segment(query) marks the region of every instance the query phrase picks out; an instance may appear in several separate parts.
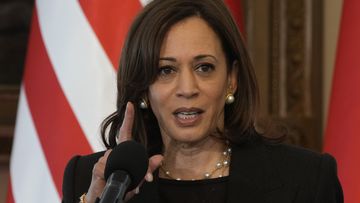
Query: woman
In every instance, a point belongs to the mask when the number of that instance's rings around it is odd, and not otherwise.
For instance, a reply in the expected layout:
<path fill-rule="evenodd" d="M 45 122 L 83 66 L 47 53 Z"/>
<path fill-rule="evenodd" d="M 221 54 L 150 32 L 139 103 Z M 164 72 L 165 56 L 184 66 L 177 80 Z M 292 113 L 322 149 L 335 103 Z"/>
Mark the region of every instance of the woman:
<path fill-rule="evenodd" d="M 239 32 L 228 10 L 221 0 L 205 0 L 201 1 L 185 0 L 154 0 L 144 8 L 131 27 L 122 53 L 118 77 L 118 91 L 117 110 L 104 121 L 102 128 L 102 139 L 108 150 L 114 147 L 120 142 L 131 139 L 142 143 L 151 155 L 148 173 L 143 184 L 126 195 L 127 202 L 310 202 L 343 202 L 342 190 L 337 177 L 335 160 L 329 154 L 322 155 L 306 150 L 279 144 L 272 144 L 257 133 L 254 127 L 258 106 L 258 88 L 250 60 Z M 94 202 L 101 194 L 105 185 L 104 168 L 110 150 L 82 157 L 76 156 L 69 163 L 65 171 L 63 188 L 64 202 L 78 202 L 81 195 L 81 202 Z"/>

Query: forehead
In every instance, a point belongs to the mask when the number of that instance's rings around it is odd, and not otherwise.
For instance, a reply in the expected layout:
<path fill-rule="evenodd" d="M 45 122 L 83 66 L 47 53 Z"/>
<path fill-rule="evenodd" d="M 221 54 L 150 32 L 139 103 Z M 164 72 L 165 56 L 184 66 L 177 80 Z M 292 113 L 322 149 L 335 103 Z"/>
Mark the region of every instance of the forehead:
<path fill-rule="evenodd" d="M 222 49 L 221 42 L 219 38 L 212 28 L 210 27 L 206 21 L 199 17 L 194 16 L 185 19 L 173 25 L 166 34 L 161 47 L 160 56 L 174 56 L 187 54 L 188 55 L 205 54 L 222 55 L 224 54 Z"/>

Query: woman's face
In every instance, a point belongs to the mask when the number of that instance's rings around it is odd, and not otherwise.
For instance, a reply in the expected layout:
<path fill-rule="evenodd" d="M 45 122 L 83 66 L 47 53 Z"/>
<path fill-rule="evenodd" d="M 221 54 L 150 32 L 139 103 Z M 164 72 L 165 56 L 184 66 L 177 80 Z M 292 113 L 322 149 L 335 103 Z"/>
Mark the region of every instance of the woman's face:
<path fill-rule="evenodd" d="M 165 37 L 161 48 L 158 75 L 157 79 L 149 88 L 149 92 L 148 96 L 151 107 L 158 121 L 164 142 L 173 140 L 186 143 L 197 142 L 202 140 L 215 132 L 217 128 L 223 129 L 224 123 L 224 108 L 226 95 L 230 90 L 234 92 L 236 88 L 235 74 L 228 74 L 225 54 L 223 51 L 220 40 L 214 31 L 208 25 L 204 20 L 199 17 L 190 17 L 172 26 Z"/>

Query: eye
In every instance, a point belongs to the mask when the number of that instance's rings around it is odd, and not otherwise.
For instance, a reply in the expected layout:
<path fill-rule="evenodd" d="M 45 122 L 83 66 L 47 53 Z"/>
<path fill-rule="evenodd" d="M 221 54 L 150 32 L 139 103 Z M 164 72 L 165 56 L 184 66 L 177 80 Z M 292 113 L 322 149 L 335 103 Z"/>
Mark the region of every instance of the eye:
<path fill-rule="evenodd" d="M 174 73 L 175 73 L 175 68 L 171 66 L 165 65 L 167 66 L 163 66 L 159 67 L 158 74 L 159 77 L 165 77 L 170 75 Z"/>
<path fill-rule="evenodd" d="M 216 67 L 212 64 L 208 63 L 203 63 L 205 64 L 200 64 L 200 65 L 196 67 L 196 70 L 197 72 L 208 73 L 212 72 L 215 68 Z"/>

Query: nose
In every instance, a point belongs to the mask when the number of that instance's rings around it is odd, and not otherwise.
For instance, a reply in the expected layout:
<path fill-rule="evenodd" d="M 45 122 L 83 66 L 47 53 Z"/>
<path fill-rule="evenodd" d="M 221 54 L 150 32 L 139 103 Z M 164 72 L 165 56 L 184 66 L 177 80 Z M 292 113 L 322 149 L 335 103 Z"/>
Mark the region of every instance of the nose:
<path fill-rule="evenodd" d="M 176 95 L 179 97 L 188 98 L 186 99 L 198 97 L 197 96 L 199 95 L 199 85 L 196 77 L 194 72 L 190 68 L 180 72 L 179 77 L 178 75 L 177 86 Z"/>

